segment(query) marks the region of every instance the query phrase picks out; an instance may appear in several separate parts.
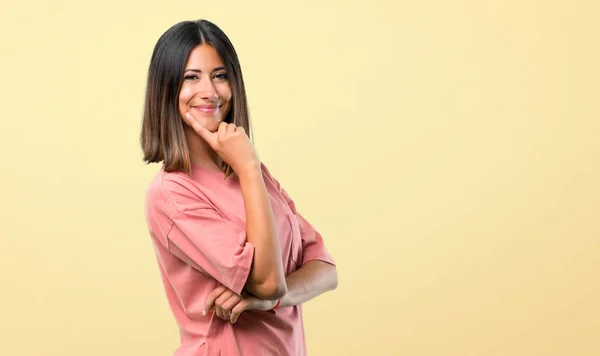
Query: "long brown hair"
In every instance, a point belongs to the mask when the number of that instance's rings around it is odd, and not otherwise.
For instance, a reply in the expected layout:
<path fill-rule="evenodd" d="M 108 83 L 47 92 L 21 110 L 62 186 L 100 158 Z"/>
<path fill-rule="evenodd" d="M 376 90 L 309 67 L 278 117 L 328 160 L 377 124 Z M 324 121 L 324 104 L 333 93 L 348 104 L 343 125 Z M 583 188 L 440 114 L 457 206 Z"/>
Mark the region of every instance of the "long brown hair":
<path fill-rule="evenodd" d="M 206 20 L 180 22 L 168 29 L 158 40 L 153 51 L 148 72 L 146 93 L 140 141 L 143 152 L 143 160 L 147 163 L 163 162 L 165 171 L 170 172 L 177 171 L 189 173 L 192 168 L 189 150 L 185 136 L 183 119 L 179 114 L 178 101 L 186 63 L 191 52 L 197 45 L 206 44 L 214 47 L 224 64 L 232 91 L 232 107 L 224 121 L 243 127 L 251 138 L 248 104 L 241 68 L 236 51 L 226 34 L 214 24 Z M 223 162 L 220 167 L 227 177 L 234 173 L 230 166 Z"/>

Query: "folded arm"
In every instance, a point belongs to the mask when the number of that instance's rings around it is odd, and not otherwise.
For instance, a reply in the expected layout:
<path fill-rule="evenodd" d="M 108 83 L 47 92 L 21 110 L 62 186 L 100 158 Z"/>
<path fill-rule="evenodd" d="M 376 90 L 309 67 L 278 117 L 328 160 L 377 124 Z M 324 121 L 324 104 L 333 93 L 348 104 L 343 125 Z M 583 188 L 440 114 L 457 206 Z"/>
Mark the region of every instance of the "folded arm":
<path fill-rule="evenodd" d="M 333 290 L 337 288 L 338 280 L 337 270 L 335 266 L 331 264 L 322 261 L 314 260 L 306 263 L 298 270 L 287 276 L 286 280 L 287 286 L 287 293 L 281 298 L 280 307 L 292 306 L 302 304 L 326 292 Z"/>
<path fill-rule="evenodd" d="M 336 266 L 319 260 L 314 260 L 306 263 L 299 269 L 286 278 L 287 286 L 287 293 L 282 297 L 278 307 L 288 307 L 302 304 L 326 292 L 337 288 L 338 280 Z M 242 312 L 246 310 L 261 310 L 265 311 L 274 307 L 277 302 L 270 300 L 263 300 L 254 296 L 240 296 L 223 286 L 219 286 L 209 295 L 205 302 L 203 314 L 206 315 L 211 309 L 215 308 L 216 315 L 220 318 L 235 323 Z"/>

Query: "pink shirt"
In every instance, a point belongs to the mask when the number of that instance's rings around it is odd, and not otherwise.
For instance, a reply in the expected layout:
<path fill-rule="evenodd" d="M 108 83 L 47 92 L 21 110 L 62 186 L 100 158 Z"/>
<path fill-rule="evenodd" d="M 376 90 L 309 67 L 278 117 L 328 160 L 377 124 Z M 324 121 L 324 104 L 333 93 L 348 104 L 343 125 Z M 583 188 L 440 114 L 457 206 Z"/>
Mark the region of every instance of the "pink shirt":
<path fill-rule="evenodd" d="M 302 315 L 302 306 L 282 307 L 272 311 L 243 311 L 235 325 L 221 319 L 214 314 L 214 309 L 206 316 L 202 316 L 203 305 L 209 293 L 221 284 L 238 294 L 242 291 L 250 271 L 254 248 L 246 239 L 245 209 L 239 184 L 235 179 L 224 180 L 221 172 L 207 170 L 195 166 L 191 175 L 180 173 L 166 173 L 161 169 L 151 183 L 147 192 L 145 212 L 149 230 L 155 249 L 161 276 L 169 304 L 180 329 L 181 345 L 173 355 L 224 355 L 228 356 L 247 355 L 257 356 L 282 355 L 299 356 L 306 355 L 306 349 Z M 286 276 L 295 271 L 308 261 L 319 260 L 335 264 L 326 249 L 321 235 L 296 210 L 292 200 L 271 175 L 265 165 L 261 165 L 275 218 Z"/>

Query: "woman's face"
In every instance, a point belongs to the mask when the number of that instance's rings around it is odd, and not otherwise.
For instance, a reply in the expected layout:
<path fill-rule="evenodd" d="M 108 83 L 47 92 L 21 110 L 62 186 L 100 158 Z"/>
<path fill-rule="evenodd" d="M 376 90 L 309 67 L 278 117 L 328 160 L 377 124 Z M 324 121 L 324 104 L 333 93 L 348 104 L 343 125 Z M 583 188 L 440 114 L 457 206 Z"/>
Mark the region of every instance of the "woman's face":
<path fill-rule="evenodd" d="M 179 95 L 179 108 L 182 119 L 188 111 L 207 129 L 213 133 L 217 130 L 220 122 L 225 120 L 231 108 L 232 93 L 226 70 L 216 50 L 210 45 L 202 44 L 194 48 L 191 53 L 186 64 L 182 86 Z"/>

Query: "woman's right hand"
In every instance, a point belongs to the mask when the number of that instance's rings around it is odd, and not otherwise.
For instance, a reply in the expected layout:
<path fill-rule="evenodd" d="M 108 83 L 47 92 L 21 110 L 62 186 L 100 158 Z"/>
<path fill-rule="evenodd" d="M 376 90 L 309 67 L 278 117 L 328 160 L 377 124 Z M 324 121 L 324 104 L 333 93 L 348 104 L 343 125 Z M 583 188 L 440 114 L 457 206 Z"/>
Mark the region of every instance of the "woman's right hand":
<path fill-rule="evenodd" d="M 254 169 L 259 167 L 259 161 L 254 148 L 249 139 L 243 127 L 238 127 L 233 124 L 229 124 L 221 122 L 216 133 L 211 132 L 202 126 L 196 118 L 189 112 L 186 115 L 186 120 L 199 136 L 203 138 L 219 156 L 225 162 L 239 175 L 249 169 Z"/>

